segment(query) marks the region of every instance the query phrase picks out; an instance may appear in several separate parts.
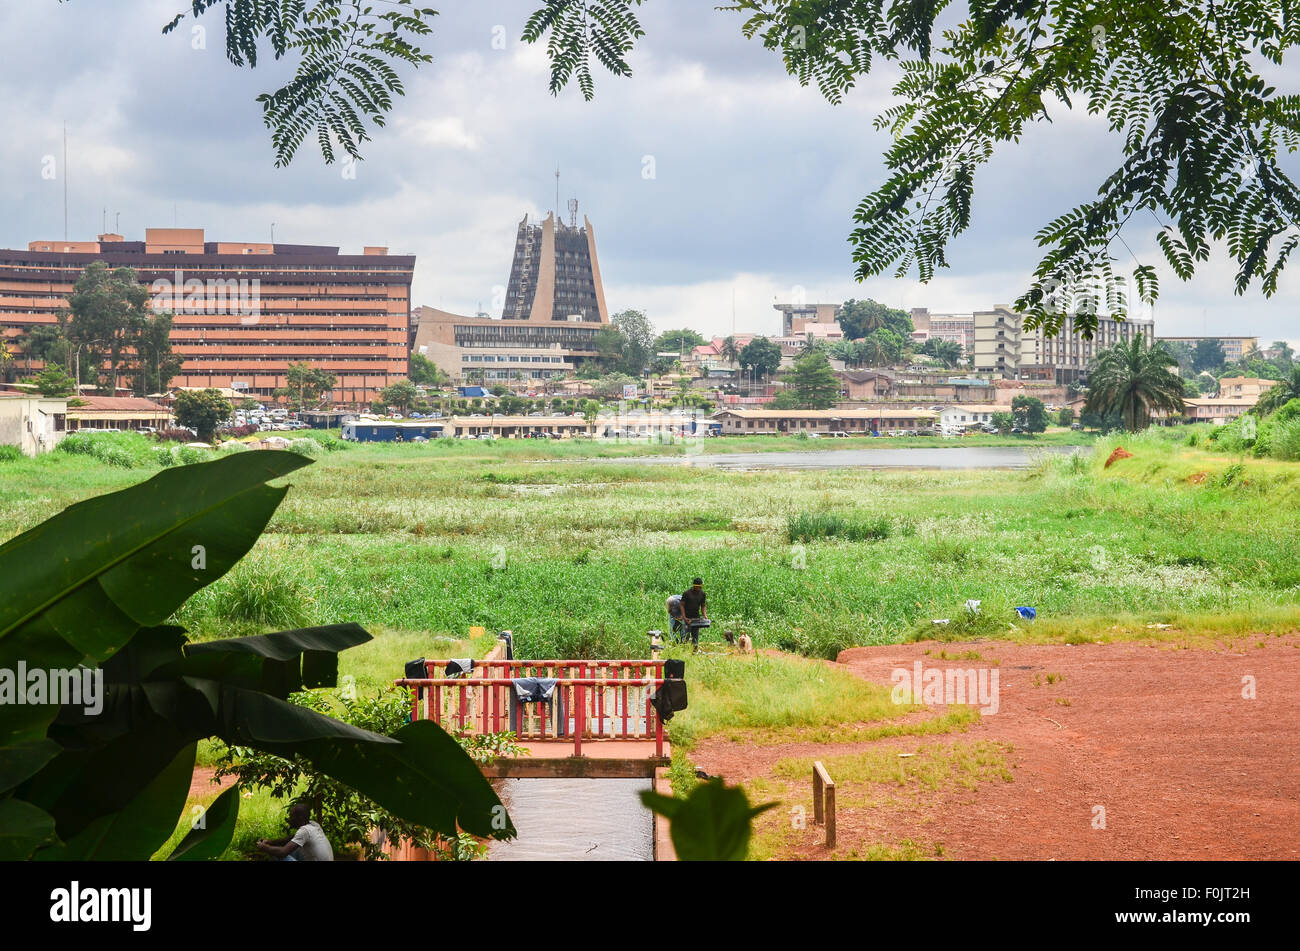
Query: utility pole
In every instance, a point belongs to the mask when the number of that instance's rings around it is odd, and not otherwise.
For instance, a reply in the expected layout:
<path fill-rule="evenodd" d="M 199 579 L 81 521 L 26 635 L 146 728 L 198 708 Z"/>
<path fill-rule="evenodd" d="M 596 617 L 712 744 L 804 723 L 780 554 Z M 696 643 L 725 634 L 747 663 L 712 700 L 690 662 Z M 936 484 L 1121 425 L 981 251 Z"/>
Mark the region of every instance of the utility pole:
<path fill-rule="evenodd" d="M 63 175 L 64 237 L 65 243 L 68 239 L 68 180 L 67 157 L 67 143 L 66 120 L 63 125 L 63 167 L 62 171 Z"/>

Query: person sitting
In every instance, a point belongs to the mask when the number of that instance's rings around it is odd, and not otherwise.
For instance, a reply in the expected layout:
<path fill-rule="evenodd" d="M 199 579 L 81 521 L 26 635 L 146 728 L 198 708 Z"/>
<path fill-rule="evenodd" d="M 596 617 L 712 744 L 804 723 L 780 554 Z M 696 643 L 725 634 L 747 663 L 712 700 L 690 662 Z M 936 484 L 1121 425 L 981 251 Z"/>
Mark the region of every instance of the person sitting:
<path fill-rule="evenodd" d="M 334 861 L 332 848 L 320 825 L 310 817 L 310 808 L 305 802 L 291 805 L 288 816 L 288 825 L 296 831 L 292 837 L 271 842 L 265 839 L 258 840 L 256 844 L 258 849 L 274 858 L 284 861 Z"/>

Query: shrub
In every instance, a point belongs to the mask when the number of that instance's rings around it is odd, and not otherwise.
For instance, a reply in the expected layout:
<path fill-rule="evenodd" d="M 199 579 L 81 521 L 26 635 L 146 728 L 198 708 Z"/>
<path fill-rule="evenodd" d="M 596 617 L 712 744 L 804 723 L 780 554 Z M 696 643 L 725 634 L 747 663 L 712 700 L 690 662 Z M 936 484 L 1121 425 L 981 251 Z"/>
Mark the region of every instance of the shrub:
<path fill-rule="evenodd" d="M 23 454 L 21 450 L 18 446 L 10 445 L 0 445 L 0 462 L 10 462 L 23 458 Z"/>
<path fill-rule="evenodd" d="M 86 455 L 106 465 L 128 469 L 145 467 L 157 463 L 149 441 L 140 433 L 79 431 L 68 434 L 57 446 L 56 450 L 75 455 Z"/>
<path fill-rule="evenodd" d="M 187 443 L 197 441 L 197 436 L 193 431 L 183 428 L 171 428 L 158 431 L 154 436 L 158 441 L 165 442 L 172 442 Z"/>

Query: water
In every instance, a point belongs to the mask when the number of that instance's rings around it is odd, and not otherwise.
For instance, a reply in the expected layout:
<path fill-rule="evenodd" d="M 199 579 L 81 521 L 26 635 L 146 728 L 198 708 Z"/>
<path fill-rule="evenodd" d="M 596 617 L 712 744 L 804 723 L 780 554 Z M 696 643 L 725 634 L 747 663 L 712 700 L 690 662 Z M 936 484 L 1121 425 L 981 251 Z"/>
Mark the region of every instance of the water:
<path fill-rule="evenodd" d="M 488 858 L 493 861 L 652 861 L 654 856 L 652 814 L 640 803 L 639 792 L 652 787 L 648 779 L 505 779 L 493 784 L 520 834 L 514 841 L 491 843 Z"/>
<path fill-rule="evenodd" d="M 747 470 L 760 469 L 824 469 L 837 468 L 958 470 L 963 469 L 1017 469 L 1029 467 L 1042 453 L 1074 453 L 1080 447 L 1068 446 L 1021 447 L 967 447 L 946 448 L 864 448 L 774 452 L 703 453 L 680 456 L 627 457 L 613 461 L 641 464 L 673 464 Z"/>

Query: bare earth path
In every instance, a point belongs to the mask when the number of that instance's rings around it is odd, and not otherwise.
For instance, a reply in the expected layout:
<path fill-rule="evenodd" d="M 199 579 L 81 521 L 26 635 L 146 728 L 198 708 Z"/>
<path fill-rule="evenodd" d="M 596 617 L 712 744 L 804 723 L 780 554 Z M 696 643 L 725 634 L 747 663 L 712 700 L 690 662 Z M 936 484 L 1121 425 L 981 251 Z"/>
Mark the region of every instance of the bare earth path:
<path fill-rule="evenodd" d="M 1242 638 L 1233 648 L 1181 648 L 1132 644 L 1018 645 L 995 641 L 893 645 L 845 650 L 838 662 L 857 675 L 888 686 L 893 669 L 925 666 L 999 670 L 999 709 L 963 733 L 889 739 L 870 744 L 792 744 L 757 746 L 712 739 L 699 745 L 692 756 L 702 768 L 734 782 L 768 775 L 782 757 L 836 756 L 869 748 L 908 751 L 933 743 L 1009 742 L 1013 781 L 982 782 L 973 790 L 957 786 L 916 797 L 914 807 L 839 810 L 839 845 L 896 844 L 907 839 L 941 846 L 944 857 L 971 859 L 1300 859 L 1300 636 Z M 801 839 L 796 853 L 811 858 L 827 855 L 811 835 Z M 1256 699 L 1243 699 L 1243 677 L 1255 678 Z M 953 658 L 973 649 L 979 660 L 938 659 L 941 649 Z M 1105 808 L 1105 829 L 1094 828 L 1097 805 Z"/>

